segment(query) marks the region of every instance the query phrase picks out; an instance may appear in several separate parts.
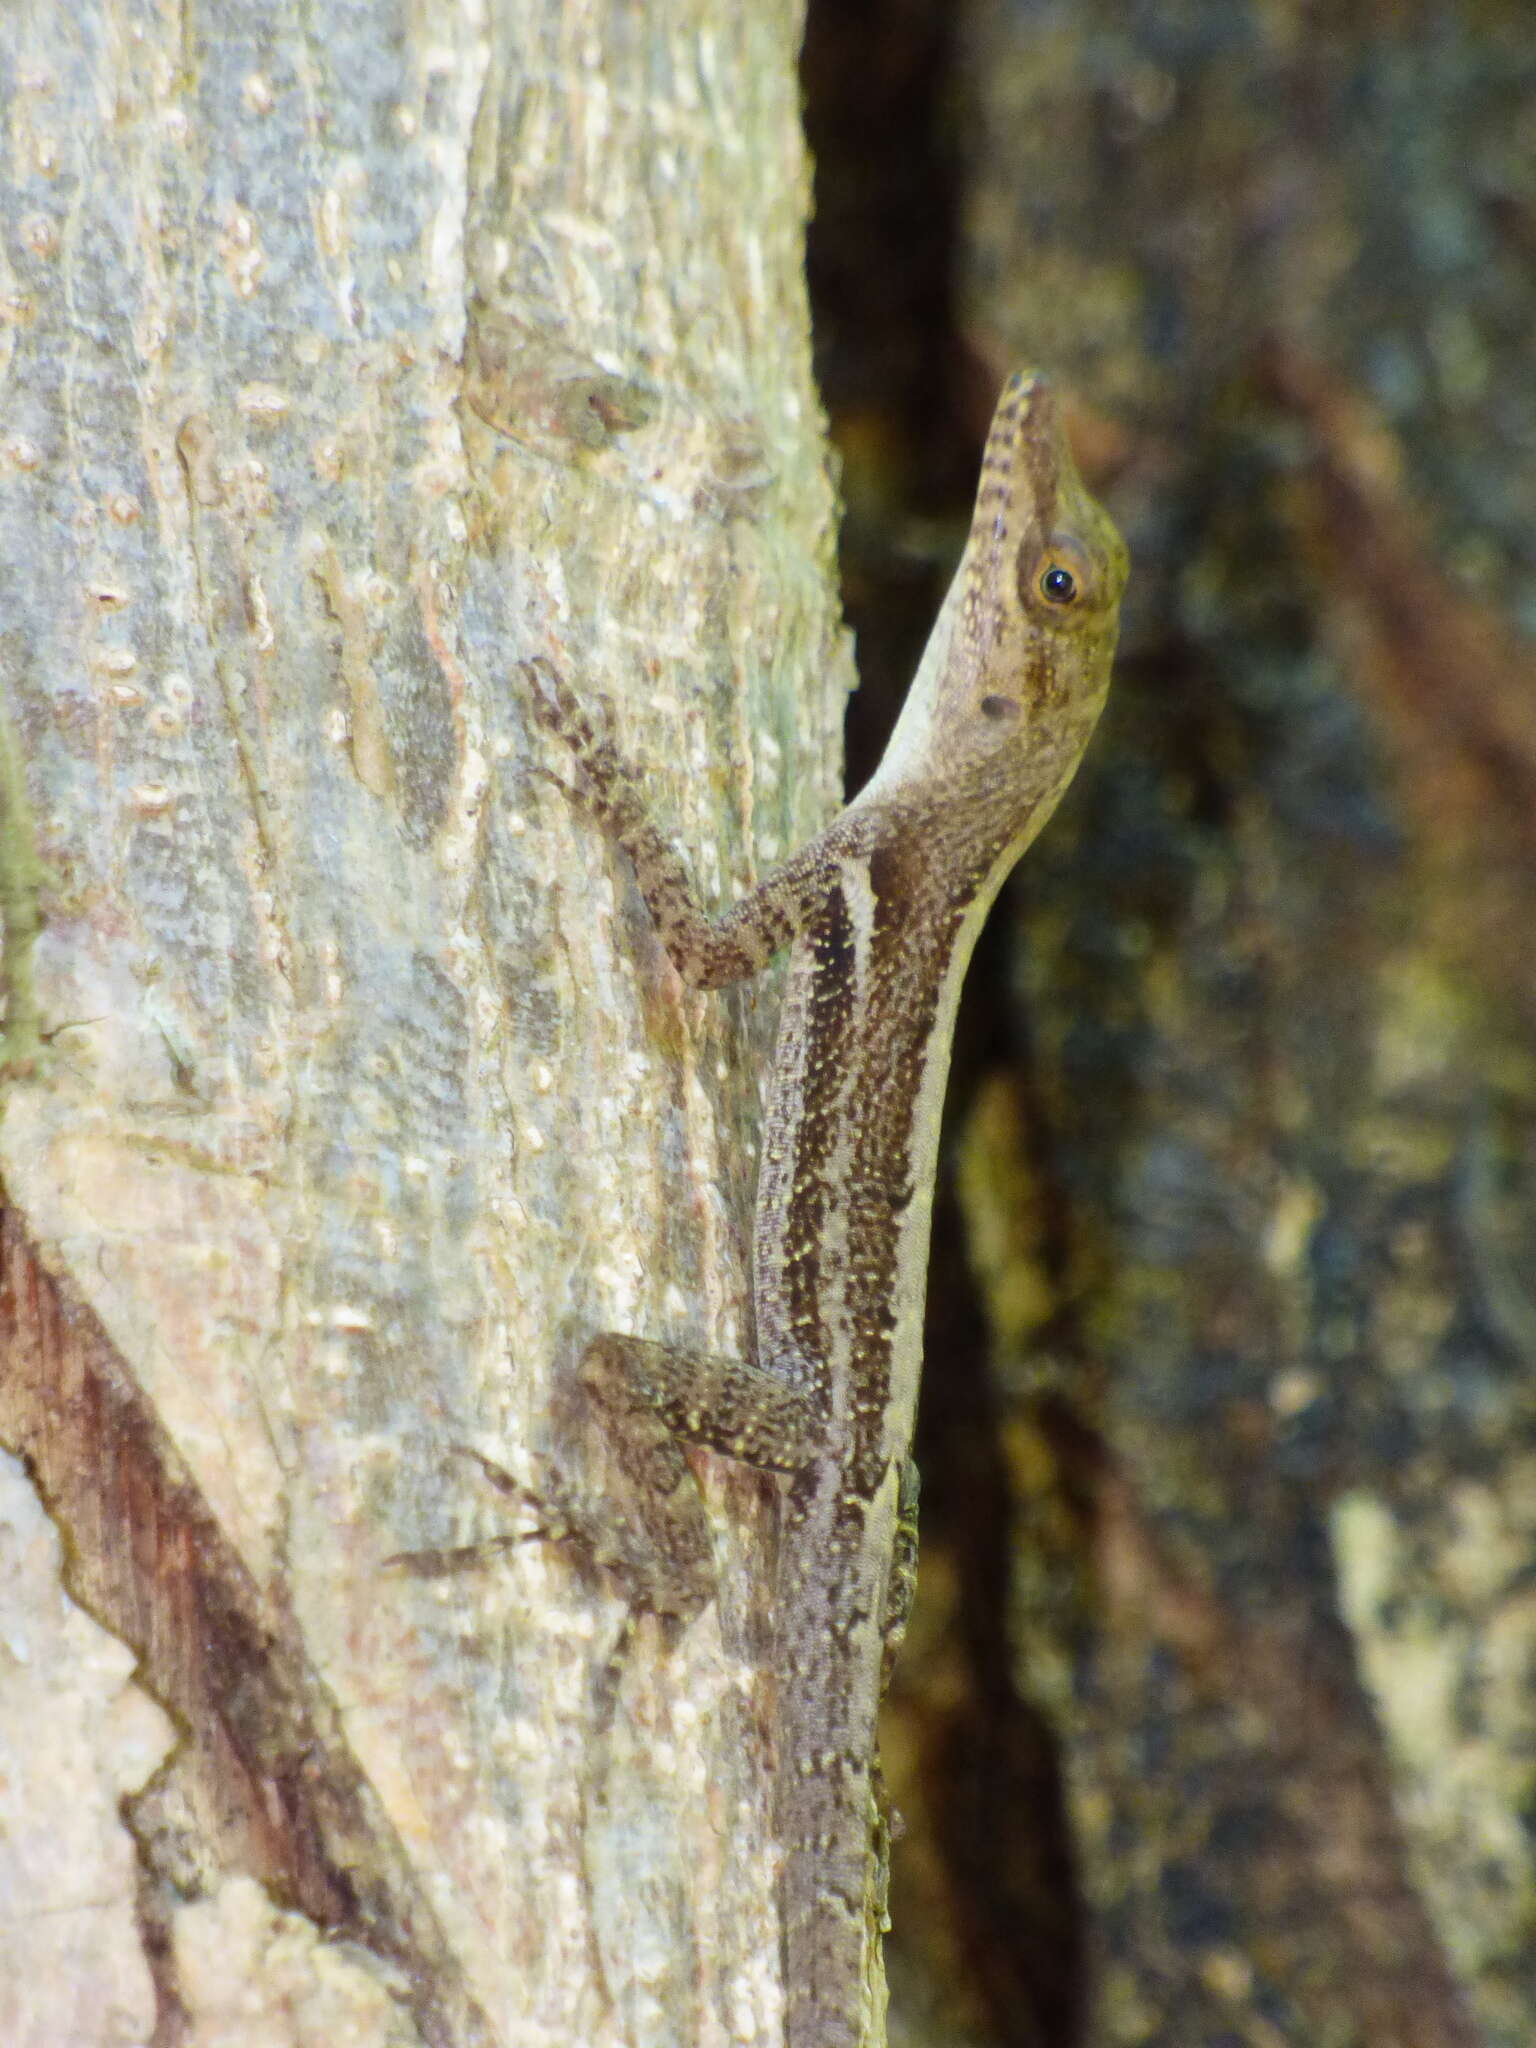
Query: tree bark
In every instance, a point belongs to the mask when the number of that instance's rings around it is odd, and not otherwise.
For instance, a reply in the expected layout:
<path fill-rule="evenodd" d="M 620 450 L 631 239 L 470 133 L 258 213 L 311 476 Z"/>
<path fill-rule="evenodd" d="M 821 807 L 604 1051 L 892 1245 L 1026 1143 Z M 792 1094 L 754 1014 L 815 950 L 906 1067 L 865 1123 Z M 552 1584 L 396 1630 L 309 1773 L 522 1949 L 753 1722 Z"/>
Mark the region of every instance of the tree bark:
<path fill-rule="evenodd" d="M 10 134 L 0 284 L 0 896 L 6 939 L 0 1439 L 6 1446 L 6 1639 L 31 1651 L 0 1683 L 9 1742 L 4 1834 L 31 1847 L 9 1866 L 0 1940 L 0 2030 L 8 2042 L 762 2043 L 780 2039 L 760 1484 L 699 1456 L 720 1539 L 722 1597 L 676 1641 L 561 1547 L 522 1540 L 537 1514 L 488 1483 L 474 1450 L 530 1490 L 572 1455 L 568 1372 L 585 1334 L 606 1327 L 734 1346 L 745 1318 L 756 1091 L 773 999 L 685 995 L 651 939 L 623 868 L 547 779 L 513 664 L 543 652 L 609 698 L 709 896 L 731 896 L 831 811 L 850 659 L 831 576 L 835 513 L 810 375 L 801 250 L 809 182 L 795 104 L 799 7 L 493 0 L 486 9 L 210 0 L 195 12 L 36 4 L 10 10 L 0 52 Z"/>
<path fill-rule="evenodd" d="M 1523 2048 L 1536 2010 L 1531 1428 L 1536 1222 L 1536 956 L 1528 940 L 1536 870 L 1536 680 L 1531 613 L 1531 38 L 1512 14 L 1368 8 L 1283 26 L 1262 6 L 1158 10 L 976 0 L 963 31 L 968 174 L 962 279 L 968 328 L 1003 357 L 1054 363 L 1090 414 L 1134 567 L 1115 691 L 1084 775 L 1009 899 L 1017 920 L 1014 1062 L 991 1073 L 961 1127 L 962 1195 L 994 1325 L 996 1402 L 1017 1533 L 1010 1609 L 1020 1694 L 1057 1728 L 1086 1962 L 1075 2030 L 1018 2023 L 1045 2005 L 1020 1968 L 1057 1924 L 1026 1891 L 1031 1834 L 973 1776 L 988 1744 L 961 1721 L 928 1795 L 955 1866 L 971 1855 L 974 1955 L 999 2040 L 1167 2048 L 1326 2041 L 1344 2048 Z M 941 1587 L 942 1458 L 924 1452 L 927 1585 Z M 967 1813 L 993 1817 L 991 1859 L 959 1840 Z M 1008 1885 L 1037 1932 L 1021 1939 L 996 1901 Z"/>

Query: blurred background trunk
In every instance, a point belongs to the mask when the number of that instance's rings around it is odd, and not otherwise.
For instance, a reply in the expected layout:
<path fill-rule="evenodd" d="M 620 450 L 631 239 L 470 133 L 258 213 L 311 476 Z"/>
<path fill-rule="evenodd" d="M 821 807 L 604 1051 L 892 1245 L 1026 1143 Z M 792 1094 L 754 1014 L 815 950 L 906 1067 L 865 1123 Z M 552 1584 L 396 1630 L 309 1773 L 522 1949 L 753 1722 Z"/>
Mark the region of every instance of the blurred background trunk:
<path fill-rule="evenodd" d="M 1074 390 L 1081 451 L 1132 543 L 1130 610 L 1107 722 L 1056 824 L 1021 869 L 971 973 L 951 1105 L 950 1200 L 936 1253 L 920 1455 L 926 1481 L 919 1604 L 886 1723 L 886 1767 L 905 1815 L 888 1958 L 903 2041 L 1109 2048 L 1412 2048 L 1529 2042 L 1536 2027 L 1536 1057 L 1536 555 L 1536 130 L 1536 55 L 1527 8 L 871 4 L 811 7 L 806 62 L 819 206 L 810 249 L 820 377 L 846 464 L 845 574 L 864 681 L 850 734 L 850 777 L 872 758 L 961 528 L 991 388 L 1010 363 L 1045 362 Z"/>

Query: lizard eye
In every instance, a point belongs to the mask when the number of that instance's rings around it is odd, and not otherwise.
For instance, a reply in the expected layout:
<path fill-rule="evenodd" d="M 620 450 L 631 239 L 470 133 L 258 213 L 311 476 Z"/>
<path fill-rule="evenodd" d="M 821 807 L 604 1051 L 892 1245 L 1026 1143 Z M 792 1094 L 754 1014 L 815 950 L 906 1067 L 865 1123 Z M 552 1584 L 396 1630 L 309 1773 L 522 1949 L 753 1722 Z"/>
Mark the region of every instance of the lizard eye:
<path fill-rule="evenodd" d="M 1098 600 L 1100 570 L 1094 555 L 1068 526 L 1059 526 L 1055 532 L 1027 537 L 1018 554 L 1018 591 L 1026 609 L 1037 613 L 1042 605 L 1056 612 L 1068 612 L 1079 605 L 1091 609 Z"/>
<path fill-rule="evenodd" d="M 1093 556 L 1071 531 L 1060 529 L 1033 546 L 1026 544 L 1018 563 L 1020 593 L 1027 607 L 1044 605 L 1057 613 L 1093 602 L 1096 586 L 1096 566 Z"/>

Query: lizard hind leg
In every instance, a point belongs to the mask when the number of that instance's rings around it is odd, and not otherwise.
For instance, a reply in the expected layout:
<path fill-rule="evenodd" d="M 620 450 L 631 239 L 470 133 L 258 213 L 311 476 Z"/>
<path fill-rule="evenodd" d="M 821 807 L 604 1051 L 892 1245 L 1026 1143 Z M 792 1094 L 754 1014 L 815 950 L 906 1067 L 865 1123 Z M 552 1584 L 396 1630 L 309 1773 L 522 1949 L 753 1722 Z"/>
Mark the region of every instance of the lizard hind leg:
<path fill-rule="evenodd" d="M 642 1418 L 650 1416 L 672 1440 L 702 1445 L 759 1469 L 789 1474 L 803 1470 L 824 1447 L 825 1431 L 821 1406 L 813 1390 L 761 1365 L 697 1349 L 608 1333 L 589 1340 L 579 1369 L 583 1385 L 624 1436 L 643 1435 Z"/>
<path fill-rule="evenodd" d="M 597 1560 L 618 1570 L 638 1605 L 690 1620 L 711 1596 L 714 1584 L 713 1555 L 708 1519 L 683 1447 L 699 1444 L 762 1470 L 795 1472 L 811 1459 L 821 1440 L 817 1406 L 809 1394 L 758 1366 L 698 1349 L 603 1333 L 589 1340 L 579 1365 L 579 1383 L 601 1420 L 615 1496 L 601 1508 L 603 1551 L 583 1543 Z"/>

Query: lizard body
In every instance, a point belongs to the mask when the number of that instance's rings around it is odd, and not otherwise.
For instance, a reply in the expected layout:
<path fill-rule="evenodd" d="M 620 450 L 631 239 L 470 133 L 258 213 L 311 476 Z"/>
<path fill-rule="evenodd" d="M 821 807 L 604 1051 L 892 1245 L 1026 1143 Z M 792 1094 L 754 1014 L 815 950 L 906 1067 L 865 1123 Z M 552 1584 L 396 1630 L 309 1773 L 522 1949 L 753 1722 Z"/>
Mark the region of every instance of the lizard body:
<path fill-rule="evenodd" d="M 627 1431 L 647 1416 L 669 1435 L 659 1483 L 678 1492 L 686 1477 L 676 1440 L 699 1442 L 785 1475 L 776 1582 L 777 1782 L 788 2048 L 858 2048 L 870 1927 L 875 1724 L 885 1644 L 903 1593 L 893 1581 L 919 1375 L 932 1200 L 943 1095 L 960 986 L 976 936 L 999 886 L 1070 782 L 1104 701 L 1127 562 L 1118 533 L 1077 476 L 1052 393 L 1039 377 L 1015 376 L 1003 391 L 989 436 L 969 541 L 890 743 L 874 778 L 832 824 L 717 920 L 699 910 L 681 862 L 648 818 L 637 783 L 566 683 L 543 661 L 526 668 L 536 716 L 572 750 L 585 803 L 628 855 L 664 946 L 686 982 L 712 987 L 753 974 L 787 944 L 790 957 L 765 1123 L 753 1242 L 753 1349 L 738 1362 L 617 1335 L 592 1340 L 582 1373 Z M 698 1603 L 679 1567 L 669 1598 L 680 1611 Z M 697 1526 L 681 1547 L 695 1563 L 708 1546 Z"/>

